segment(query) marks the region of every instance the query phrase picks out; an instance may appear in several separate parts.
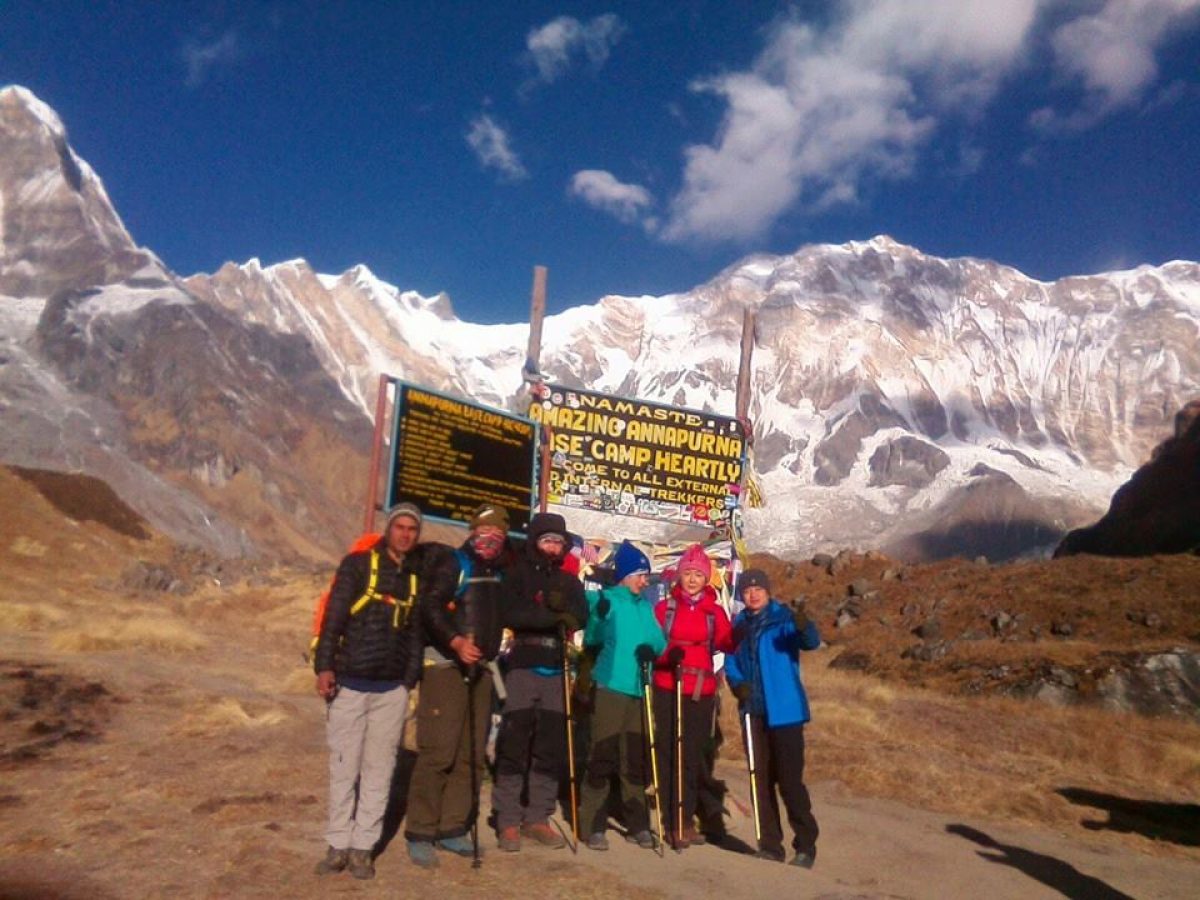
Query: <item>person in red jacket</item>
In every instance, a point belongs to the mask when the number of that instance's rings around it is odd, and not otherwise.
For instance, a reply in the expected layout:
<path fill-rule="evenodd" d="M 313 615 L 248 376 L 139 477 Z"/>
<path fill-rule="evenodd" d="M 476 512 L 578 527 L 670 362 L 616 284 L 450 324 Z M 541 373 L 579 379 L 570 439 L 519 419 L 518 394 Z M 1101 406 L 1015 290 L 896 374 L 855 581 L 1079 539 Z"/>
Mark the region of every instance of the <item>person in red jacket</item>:
<path fill-rule="evenodd" d="M 694 827 L 698 785 L 702 774 L 705 745 L 712 737 L 717 684 L 713 661 L 714 652 L 731 652 L 734 648 L 729 618 L 717 601 L 716 590 L 711 586 L 712 564 L 702 546 L 696 543 L 686 549 L 677 566 L 676 580 L 666 597 L 655 606 L 655 614 L 667 637 L 667 648 L 655 664 L 653 698 L 660 780 L 665 796 L 664 819 L 670 809 L 668 829 L 671 843 L 677 850 L 706 840 Z M 676 764 L 675 727 L 683 727 L 682 797 L 678 792 L 679 776 Z M 682 721 L 677 723 L 676 694 L 677 679 L 682 687 Z M 677 803 L 682 800 L 682 830 L 678 826 Z"/>

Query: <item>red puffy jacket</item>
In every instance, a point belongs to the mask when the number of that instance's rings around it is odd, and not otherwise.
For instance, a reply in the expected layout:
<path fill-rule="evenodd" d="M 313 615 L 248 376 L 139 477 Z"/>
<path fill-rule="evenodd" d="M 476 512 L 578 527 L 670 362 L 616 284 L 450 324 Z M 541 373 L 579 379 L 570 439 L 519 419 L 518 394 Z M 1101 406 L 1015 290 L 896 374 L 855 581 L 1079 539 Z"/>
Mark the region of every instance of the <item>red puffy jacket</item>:
<path fill-rule="evenodd" d="M 685 696 L 694 696 L 697 678 L 704 677 L 699 696 L 710 696 L 715 692 L 717 684 L 713 671 L 713 652 L 733 652 L 732 630 L 728 616 L 718 603 L 715 588 L 705 585 L 696 603 L 688 597 L 678 583 L 673 586 L 669 597 L 656 604 L 654 612 L 660 624 L 666 632 L 669 609 L 673 599 L 675 608 L 666 649 L 656 662 L 653 681 L 656 688 L 673 691 L 675 687 L 675 676 L 667 660 L 672 648 L 678 646 L 683 648 L 683 690 Z M 711 642 L 709 624 L 712 620 Z"/>

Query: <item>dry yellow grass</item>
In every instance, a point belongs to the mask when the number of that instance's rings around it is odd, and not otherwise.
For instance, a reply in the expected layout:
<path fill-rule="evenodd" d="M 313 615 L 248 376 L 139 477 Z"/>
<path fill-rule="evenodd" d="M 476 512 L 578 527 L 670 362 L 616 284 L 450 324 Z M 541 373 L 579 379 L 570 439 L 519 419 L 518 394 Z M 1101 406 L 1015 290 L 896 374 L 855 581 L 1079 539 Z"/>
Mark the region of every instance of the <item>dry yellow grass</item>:
<path fill-rule="evenodd" d="M 255 713 L 233 697 L 199 700 L 173 730 L 177 733 L 193 736 L 217 734 L 233 730 L 262 728 L 279 725 L 289 720 L 289 713 L 276 707 L 265 708 Z"/>
<path fill-rule="evenodd" d="M 162 652 L 173 653 L 192 652 L 207 647 L 207 640 L 200 634 L 180 622 L 168 619 L 137 618 L 122 622 L 105 621 L 57 633 L 51 641 L 52 647 L 58 651 L 72 653 L 113 651 L 134 648 L 150 649 Z"/>
<path fill-rule="evenodd" d="M 34 631 L 56 627 L 67 621 L 68 615 L 60 606 L 50 603 L 31 602 L 27 603 L 0 601 L 0 630 L 11 632 Z"/>
<path fill-rule="evenodd" d="M 1187 721 L 1146 717 L 1094 708 L 1060 708 L 1036 702 L 999 698 L 965 698 L 878 681 L 873 677 L 827 669 L 826 660 L 805 658 L 805 679 L 814 718 L 807 730 L 807 780 L 838 780 L 858 794 L 891 799 L 948 813 L 1011 819 L 1075 830 L 1087 814 L 1057 792 L 1063 788 L 1085 789 L 1139 802 L 1200 803 L 1200 725 Z M 722 727 L 727 737 L 723 755 L 743 760 L 735 703 L 722 704 Z"/>

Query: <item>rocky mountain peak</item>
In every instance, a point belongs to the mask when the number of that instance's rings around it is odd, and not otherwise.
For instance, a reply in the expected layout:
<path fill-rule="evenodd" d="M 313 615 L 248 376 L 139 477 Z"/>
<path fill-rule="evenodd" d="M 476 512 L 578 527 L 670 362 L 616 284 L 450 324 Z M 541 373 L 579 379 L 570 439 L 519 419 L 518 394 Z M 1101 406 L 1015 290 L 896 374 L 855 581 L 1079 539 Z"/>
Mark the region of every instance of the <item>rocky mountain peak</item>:
<path fill-rule="evenodd" d="M 134 245 L 97 175 L 72 151 L 60 118 L 30 91 L 16 85 L 0 89 L 0 172 L 0 296 L 48 296 L 60 290 L 109 283 L 133 276 L 163 277 L 166 271 L 152 254 Z"/>

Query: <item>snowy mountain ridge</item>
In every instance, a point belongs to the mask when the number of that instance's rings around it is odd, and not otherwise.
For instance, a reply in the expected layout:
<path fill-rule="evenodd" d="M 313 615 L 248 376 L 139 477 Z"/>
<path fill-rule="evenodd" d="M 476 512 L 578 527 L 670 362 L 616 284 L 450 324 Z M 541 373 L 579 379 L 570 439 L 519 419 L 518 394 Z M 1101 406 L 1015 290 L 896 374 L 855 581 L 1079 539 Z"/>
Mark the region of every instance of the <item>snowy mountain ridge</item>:
<path fill-rule="evenodd" d="M 732 415 L 744 309 L 756 312 L 752 384 L 753 464 L 769 505 L 745 514 L 751 546 L 793 554 L 840 546 L 880 547 L 915 558 L 960 553 L 1004 558 L 1052 544 L 1065 529 L 1097 517 L 1118 485 L 1170 429 L 1174 411 L 1200 392 L 1200 265 L 1184 261 L 1044 283 L 986 259 L 939 259 L 882 236 L 840 245 L 808 245 L 789 255 L 751 255 L 693 290 L 657 297 L 609 297 L 546 318 L 540 369 L 554 382 Z M 341 546 L 356 514 L 336 507 L 357 479 L 381 373 L 504 408 L 516 403 L 528 334 L 525 324 L 481 325 L 459 320 L 445 295 L 428 297 L 387 284 L 363 264 L 338 275 L 316 273 L 302 258 L 264 267 L 258 259 L 181 279 L 128 235 L 94 172 L 72 152 L 57 116 L 22 88 L 0 91 L 0 404 L 6 418 L 0 459 L 77 469 L 104 477 L 167 532 L 229 552 L 248 546 L 243 522 L 272 520 L 297 552 Z M 639 534 L 638 520 L 589 521 L 577 510 L 566 510 L 573 528 Z M 185 528 L 171 517 L 191 497 Z"/>

